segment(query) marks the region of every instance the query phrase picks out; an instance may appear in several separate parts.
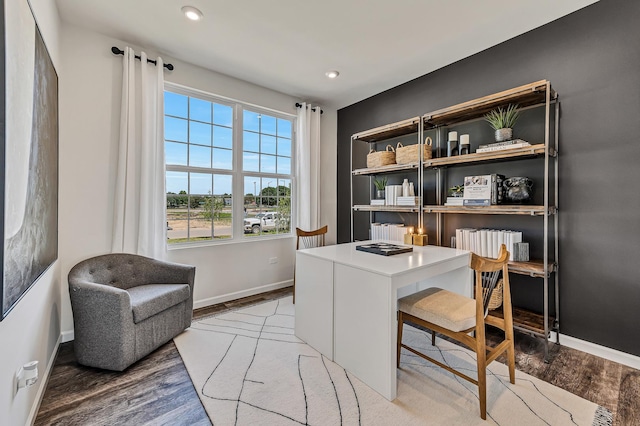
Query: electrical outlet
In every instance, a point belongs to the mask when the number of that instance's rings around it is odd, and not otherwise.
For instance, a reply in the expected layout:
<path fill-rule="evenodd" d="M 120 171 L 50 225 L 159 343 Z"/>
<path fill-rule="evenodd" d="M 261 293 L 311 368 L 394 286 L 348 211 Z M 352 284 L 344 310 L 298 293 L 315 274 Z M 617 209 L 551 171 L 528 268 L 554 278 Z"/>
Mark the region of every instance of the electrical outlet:
<path fill-rule="evenodd" d="M 269 258 L 269 264 L 274 264 L 278 263 L 278 257 L 273 257 Z"/>

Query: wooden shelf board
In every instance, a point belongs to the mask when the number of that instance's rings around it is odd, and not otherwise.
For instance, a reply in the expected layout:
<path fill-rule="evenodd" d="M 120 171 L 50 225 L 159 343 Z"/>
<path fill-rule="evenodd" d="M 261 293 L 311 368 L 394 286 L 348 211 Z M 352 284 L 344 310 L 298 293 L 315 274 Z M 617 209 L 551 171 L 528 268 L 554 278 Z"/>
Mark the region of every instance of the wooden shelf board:
<path fill-rule="evenodd" d="M 370 175 L 381 174 L 400 171 L 409 170 L 414 170 L 419 167 L 419 163 L 415 163 L 405 164 L 395 164 L 384 166 L 372 168 L 366 168 L 356 169 L 352 171 L 352 175 Z"/>
<path fill-rule="evenodd" d="M 371 143 L 380 141 L 395 137 L 403 136 L 417 132 L 420 121 L 420 117 L 416 117 L 394 123 L 372 129 L 351 135 L 354 140 L 360 140 Z"/>
<path fill-rule="evenodd" d="M 535 333 L 536 335 L 544 337 L 544 316 L 521 308 L 513 307 L 513 314 L 514 328 L 516 328 L 528 332 Z M 503 314 L 502 307 L 498 308 L 498 309 L 489 311 L 488 315 L 503 319 Z M 549 331 L 557 331 L 554 327 L 555 318 L 549 315 L 548 322 L 548 327 Z"/>
<path fill-rule="evenodd" d="M 510 261 L 508 265 L 509 267 L 509 271 L 512 273 L 536 277 L 544 277 L 544 262 L 540 260 L 531 260 L 527 262 L 522 262 Z M 556 268 L 556 264 L 553 262 L 548 262 L 548 274 L 555 272 Z"/>
<path fill-rule="evenodd" d="M 453 124 L 480 117 L 499 106 L 503 106 L 510 103 L 517 103 L 521 108 L 546 102 L 547 80 L 541 80 L 508 90 L 483 97 L 442 109 L 431 112 L 424 115 L 425 124 L 434 127 Z M 550 99 L 555 99 L 556 94 L 551 88 L 550 93 Z"/>
<path fill-rule="evenodd" d="M 450 165 L 484 162 L 508 159 L 514 159 L 542 155 L 546 154 L 545 144 L 536 144 L 527 147 L 515 148 L 505 150 L 482 153 L 475 153 L 451 157 L 446 157 L 424 160 L 424 166 L 433 168 Z M 555 150 L 552 148 L 549 149 L 550 156 L 555 156 Z"/>
<path fill-rule="evenodd" d="M 354 211 L 373 211 L 388 212 L 419 212 L 419 206 L 383 206 L 361 205 L 354 205 L 353 208 Z"/>
<path fill-rule="evenodd" d="M 541 216 L 545 211 L 544 206 L 540 205 L 503 205 L 481 206 L 450 206 L 426 205 L 423 210 L 427 213 L 478 214 L 522 215 Z M 555 213 L 555 207 L 549 207 L 549 214 Z"/>

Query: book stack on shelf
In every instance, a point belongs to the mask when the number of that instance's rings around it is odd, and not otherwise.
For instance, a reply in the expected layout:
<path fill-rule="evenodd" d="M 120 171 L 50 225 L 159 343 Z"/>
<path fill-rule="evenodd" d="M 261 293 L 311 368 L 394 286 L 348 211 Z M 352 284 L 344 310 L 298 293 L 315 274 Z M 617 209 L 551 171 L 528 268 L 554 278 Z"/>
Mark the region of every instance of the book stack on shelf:
<path fill-rule="evenodd" d="M 455 244 L 457 248 L 471 251 L 480 256 L 491 258 L 497 258 L 501 245 L 505 244 L 510 254 L 510 261 L 529 261 L 529 256 L 528 243 L 523 243 L 523 237 L 522 232 L 518 231 L 485 229 L 465 228 L 456 229 Z"/>
<path fill-rule="evenodd" d="M 403 197 L 405 196 L 401 197 L 397 197 L 396 201 L 398 206 L 414 206 L 418 205 L 418 197 L 413 196 Z"/>
<path fill-rule="evenodd" d="M 387 185 L 385 188 L 385 200 L 386 200 L 385 204 L 391 206 L 397 205 L 397 199 L 403 195 L 403 191 L 402 185 Z"/>
<path fill-rule="evenodd" d="M 464 198 L 460 197 L 447 197 L 446 201 L 444 205 L 447 206 L 462 206 L 464 201 Z"/>
<path fill-rule="evenodd" d="M 409 232 L 409 228 L 405 227 L 404 224 L 382 223 L 371 223 L 371 240 L 379 240 L 396 241 L 402 243 L 404 242 L 404 235 Z"/>
<path fill-rule="evenodd" d="M 521 139 L 512 140 L 483 145 L 479 145 L 478 149 L 476 149 L 475 153 L 483 153 L 490 152 L 499 151 L 518 148 L 530 146 L 531 144 Z"/>
<path fill-rule="evenodd" d="M 464 185 L 463 206 L 488 206 L 498 204 L 502 204 L 504 191 L 503 184 L 505 176 L 497 174 L 490 175 L 468 176 L 464 177 Z"/>
<path fill-rule="evenodd" d="M 375 206 L 384 206 L 385 204 L 385 199 L 373 199 L 370 201 L 370 205 Z"/>

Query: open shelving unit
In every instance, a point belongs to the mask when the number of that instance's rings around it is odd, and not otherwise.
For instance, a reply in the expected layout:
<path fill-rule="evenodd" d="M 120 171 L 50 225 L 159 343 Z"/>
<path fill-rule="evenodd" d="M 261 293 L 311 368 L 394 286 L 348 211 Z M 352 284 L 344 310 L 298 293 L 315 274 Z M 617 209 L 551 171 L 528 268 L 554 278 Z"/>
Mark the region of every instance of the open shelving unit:
<path fill-rule="evenodd" d="M 418 227 L 423 227 L 427 216 L 435 219 L 436 245 L 442 245 L 445 240 L 444 218 L 451 215 L 508 215 L 525 222 L 527 216 L 542 218 L 542 258 L 524 262 L 509 262 L 510 274 L 525 275 L 542 281 L 542 313 L 531 312 L 521 308 L 514 308 L 514 327 L 545 340 L 545 360 L 548 360 L 548 349 L 552 333 L 556 331 L 556 343 L 558 343 L 559 327 L 558 234 L 558 138 L 559 108 L 558 95 L 546 79 L 535 82 L 435 111 L 416 117 L 354 134 L 351 139 L 351 160 L 352 168 L 351 191 L 352 208 L 351 221 L 351 241 L 354 241 L 354 212 L 370 212 L 369 223 L 373 222 L 375 212 L 392 212 L 417 214 Z M 360 143 L 375 144 L 379 147 L 393 139 L 414 135 L 416 144 L 422 144 L 427 132 L 435 133 L 435 153 L 443 152 L 441 136 L 449 129 L 466 125 L 480 119 L 492 109 L 514 103 L 522 110 L 544 108 L 544 140 L 526 147 L 497 151 L 427 159 L 421 158 L 417 163 L 369 168 L 354 168 L 354 144 Z M 520 161 L 534 159 L 536 166 L 542 167 L 542 202 L 535 205 L 517 205 L 501 204 L 489 206 L 445 206 L 443 201 L 446 196 L 444 185 L 448 172 L 459 167 L 474 166 L 487 167 L 496 163 Z M 420 206 L 412 207 L 363 205 L 354 203 L 354 180 L 360 176 L 369 176 L 371 188 L 373 176 L 395 173 L 415 173 Z M 435 204 L 425 204 L 426 197 L 424 192 L 426 187 L 435 188 Z M 553 281 L 555 312 L 550 312 L 550 283 Z M 436 172 L 428 176 L 434 180 L 432 187 L 425 184 L 425 171 Z M 501 316 L 502 311 L 490 311 L 490 315 Z"/>
<path fill-rule="evenodd" d="M 557 213 L 558 195 L 558 131 L 559 111 L 558 94 L 553 90 L 549 81 L 543 80 L 536 82 L 466 102 L 423 115 L 425 129 L 444 129 L 480 118 L 493 109 L 510 104 L 518 104 L 520 109 L 527 108 L 544 108 L 544 142 L 521 148 L 432 159 L 424 162 L 424 167 L 437 169 L 436 186 L 439 192 L 436 198 L 436 205 L 424 206 L 423 212 L 436 214 L 438 245 L 443 243 L 443 216 L 452 214 L 461 215 L 469 214 L 494 215 L 538 216 L 543 218 L 542 228 L 543 258 L 526 262 L 509 262 L 509 273 L 531 276 L 542 280 L 543 303 L 541 314 L 514 307 L 514 327 L 545 340 L 545 360 L 548 360 L 548 348 L 551 332 L 556 332 L 556 344 L 559 330 L 559 285 L 557 272 L 558 246 L 558 217 Z M 449 168 L 470 165 L 521 160 L 531 158 L 541 159 L 540 167 L 544 167 L 543 178 L 543 203 L 539 205 L 515 205 L 501 204 L 484 207 L 444 206 L 442 200 L 444 192 L 443 177 Z M 554 277 L 555 305 L 555 315 L 550 315 L 549 298 L 549 283 Z M 490 311 L 490 315 L 501 316 L 501 311 Z M 553 227 L 549 226 L 552 219 Z"/>

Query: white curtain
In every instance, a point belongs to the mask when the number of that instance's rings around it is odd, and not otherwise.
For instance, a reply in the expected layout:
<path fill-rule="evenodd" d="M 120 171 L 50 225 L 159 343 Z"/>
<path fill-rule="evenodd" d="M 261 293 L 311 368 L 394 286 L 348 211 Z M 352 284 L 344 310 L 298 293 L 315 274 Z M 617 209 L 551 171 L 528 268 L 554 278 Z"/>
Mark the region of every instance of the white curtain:
<path fill-rule="evenodd" d="M 304 230 L 312 230 L 320 228 L 320 204 L 319 200 L 320 194 L 320 128 L 321 110 L 319 106 L 313 107 L 307 103 L 303 103 L 298 112 L 297 123 L 297 139 L 296 162 L 297 191 L 296 196 L 297 201 L 296 210 L 296 225 Z"/>
<path fill-rule="evenodd" d="M 142 51 L 140 64 L 136 63 L 134 51 L 126 46 L 123 61 L 123 81 L 119 149 L 115 193 L 115 204 L 112 243 L 112 252 L 134 253 L 158 259 L 164 258 L 166 251 L 166 220 L 164 138 L 164 94 L 163 60 L 157 57 L 157 64 L 147 63 L 147 54 Z M 139 64 L 141 68 L 139 79 L 136 76 L 136 68 Z M 136 90 L 136 84 L 139 80 L 140 86 L 140 90 Z"/>

